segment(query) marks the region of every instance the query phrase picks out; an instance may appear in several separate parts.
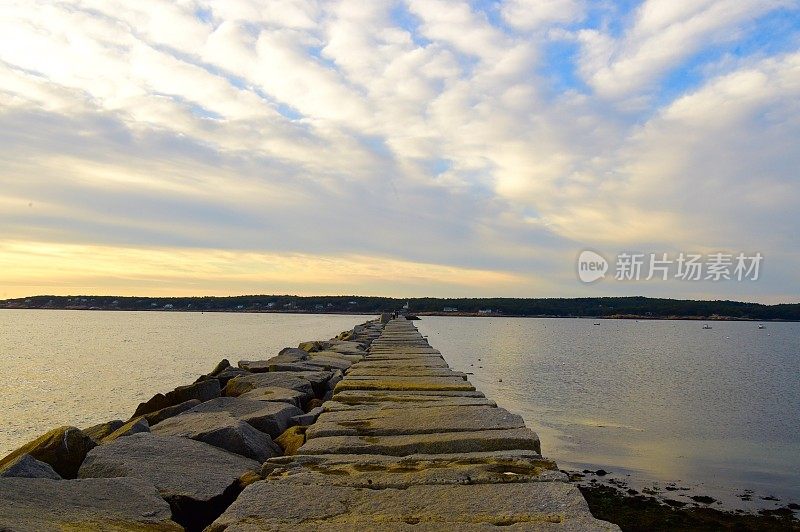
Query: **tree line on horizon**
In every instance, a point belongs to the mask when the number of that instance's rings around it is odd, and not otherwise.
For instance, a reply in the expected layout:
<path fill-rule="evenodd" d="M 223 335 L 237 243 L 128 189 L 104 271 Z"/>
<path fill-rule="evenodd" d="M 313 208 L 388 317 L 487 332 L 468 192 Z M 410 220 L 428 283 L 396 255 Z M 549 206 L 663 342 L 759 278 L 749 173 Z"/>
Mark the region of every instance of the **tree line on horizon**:
<path fill-rule="evenodd" d="M 722 300 L 711 301 L 651 298 L 640 296 L 622 297 L 568 298 L 398 298 L 367 296 L 303 296 L 281 295 L 244 295 L 238 296 L 175 297 L 89 296 L 36 296 L 0 301 L 1 308 L 124 310 L 223 311 L 262 312 L 373 313 L 399 310 L 407 304 L 409 313 L 432 313 L 479 314 L 514 316 L 600 317 L 613 317 L 628 316 L 660 318 L 674 317 L 751 319 L 758 320 L 800 320 L 800 304 L 778 304 L 772 305 Z"/>

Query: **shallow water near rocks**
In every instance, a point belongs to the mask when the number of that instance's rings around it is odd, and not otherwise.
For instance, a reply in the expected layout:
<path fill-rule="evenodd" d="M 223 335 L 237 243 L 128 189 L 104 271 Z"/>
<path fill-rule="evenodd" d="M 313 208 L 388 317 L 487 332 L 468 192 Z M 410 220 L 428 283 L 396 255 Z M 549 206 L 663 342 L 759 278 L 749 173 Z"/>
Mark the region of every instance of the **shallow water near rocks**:
<path fill-rule="evenodd" d="M 755 322 L 714 322 L 712 330 L 703 330 L 699 321 L 607 320 L 551 319 L 425 317 L 416 323 L 434 347 L 439 348 L 454 370 L 474 373 L 468 376 L 478 389 L 504 407 L 523 416 L 529 426 L 539 433 L 544 455 L 556 460 L 562 469 L 609 471 L 609 476 L 587 476 L 587 480 L 623 482 L 637 491 L 654 487 L 668 498 L 694 504 L 690 496 L 709 495 L 717 500 L 712 507 L 742 509 L 773 508 L 800 501 L 800 323 L 769 323 L 760 331 Z"/>
<path fill-rule="evenodd" d="M 75 311 L 45 310 L 1 310 L 0 315 L 0 361 L 4 388 L 0 396 L 0 457 L 55 426 L 66 425 L 85 427 L 112 419 L 129 419 L 138 404 L 154 395 L 192 382 L 200 375 L 211 371 L 222 358 L 228 358 L 234 366 L 240 359 L 260 359 L 275 355 L 283 347 L 296 346 L 303 341 L 329 338 L 373 316 L 278 314 Z"/>

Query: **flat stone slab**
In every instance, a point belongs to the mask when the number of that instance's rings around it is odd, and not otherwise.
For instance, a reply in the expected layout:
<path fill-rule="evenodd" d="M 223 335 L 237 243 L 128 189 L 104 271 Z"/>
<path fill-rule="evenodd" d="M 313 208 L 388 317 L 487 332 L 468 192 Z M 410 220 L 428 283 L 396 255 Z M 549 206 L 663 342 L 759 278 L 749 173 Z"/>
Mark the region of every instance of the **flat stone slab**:
<path fill-rule="evenodd" d="M 336 393 L 332 398 L 337 401 L 348 404 L 361 404 L 375 402 L 407 402 L 436 400 L 440 398 L 453 397 L 485 398 L 483 393 L 476 390 L 467 391 L 459 390 L 457 391 L 449 390 L 344 390 Z"/>
<path fill-rule="evenodd" d="M 339 436 L 386 436 L 410 434 L 426 434 L 456 432 L 467 432 L 524 428 L 525 424 L 522 418 L 501 408 L 485 406 L 443 406 L 420 409 L 411 407 L 403 409 L 393 409 L 329 412 L 323 413 L 314 424 L 309 427 L 306 433 L 307 440 L 320 437 Z"/>
<path fill-rule="evenodd" d="M 311 359 L 318 358 L 333 358 L 347 361 L 353 363 L 359 362 L 364 359 L 367 353 L 357 354 L 345 354 L 327 350 L 325 351 L 321 351 L 310 353 L 309 356 Z"/>
<path fill-rule="evenodd" d="M 447 362 L 441 357 L 420 357 L 412 359 L 399 360 L 389 359 L 377 359 L 373 360 L 367 359 L 362 362 L 358 363 L 358 368 L 391 368 L 395 367 L 406 368 L 420 367 L 441 368 L 449 368 Z"/>
<path fill-rule="evenodd" d="M 346 373 L 347 378 L 385 376 L 406 376 L 429 377 L 454 377 L 466 380 L 466 374 L 461 372 L 454 371 L 445 367 L 434 367 L 430 368 L 424 367 L 407 367 L 402 366 L 386 367 L 363 367 L 359 364 L 354 367 L 350 368 Z"/>
<path fill-rule="evenodd" d="M 27 532 L 42 532 L 72 530 L 94 530 L 113 531 L 134 530 L 179 531 L 184 529 L 171 520 L 170 506 L 160 497 L 159 493 L 151 483 L 135 478 L 88 479 L 74 480 L 57 480 L 37 478 L 0 478 L 0 530 Z"/>
<path fill-rule="evenodd" d="M 483 398 L 461 397 L 450 397 L 417 395 L 415 396 L 410 396 L 408 401 L 374 401 L 354 404 L 350 404 L 333 399 L 325 402 L 323 406 L 324 411 L 329 412 L 387 409 L 424 408 L 433 408 L 445 406 L 487 406 L 496 407 L 496 402 Z"/>
<path fill-rule="evenodd" d="M 432 377 L 378 377 L 373 379 L 344 379 L 335 386 L 334 393 L 349 390 L 390 390 L 407 391 L 411 390 L 428 391 L 440 390 L 459 391 L 475 391 L 474 385 L 460 378 Z"/>
<path fill-rule="evenodd" d="M 245 530 L 296 529 L 300 524 L 304 529 L 377 530 L 404 530 L 410 526 L 441 530 L 463 530 L 470 527 L 519 525 L 521 529 L 544 530 L 618 530 L 617 526 L 593 519 L 585 501 L 575 485 L 559 482 L 513 483 L 492 485 L 413 485 L 403 489 L 364 489 L 323 484 L 304 485 L 285 481 L 264 481 L 250 485 L 210 528 L 210 532 Z"/>
<path fill-rule="evenodd" d="M 428 454 L 498 451 L 525 449 L 541 452 L 538 436 L 532 430 L 525 428 L 503 430 L 486 430 L 474 432 L 457 432 L 426 434 L 380 436 L 336 436 L 307 439 L 306 443 L 299 450 L 298 454 L 382 454 L 396 456 L 404 456 L 421 453 Z"/>
<path fill-rule="evenodd" d="M 361 487 L 370 489 L 399 488 L 419 484 L 466 484 L 555 481 L 567 481 L 567 476 L 559 471 L 554 462 L 543 458 L 533 451 L 513 451 L 482 453 L 467 453 L 397 457 L 378 455 L 299 455 L 274 458 L 266 461 L 262 469 L 262 476 L 273 478 L 279 477 L 306 484 L 327 483 L 339 486 Z"/>
<path fill-rule="evenodd" d="M 241 397 L 236 398 L 230 397 L 222 397 L 202 403 L 179 415 L 175 419 L 195 413 L 228 412 L 236 418 L 246 422 L 256 429 L 267 434 L 273 439 L 279 436 L 290 426 L 292 417 L 305 414 L 302 410 L 296 406 L 281 402 L 271 402 L 246 399 Z"/>

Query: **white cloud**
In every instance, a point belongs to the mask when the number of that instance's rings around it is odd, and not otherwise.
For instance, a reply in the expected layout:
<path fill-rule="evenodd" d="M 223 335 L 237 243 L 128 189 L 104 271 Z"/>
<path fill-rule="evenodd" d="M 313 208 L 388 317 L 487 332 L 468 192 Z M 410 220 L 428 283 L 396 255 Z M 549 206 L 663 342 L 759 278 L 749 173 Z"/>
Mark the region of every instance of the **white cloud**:
<path fill-rule="evenodd" d="M 578 39 L 583 47 L 580 68 L 581 73 L 589 84 L 601 95 L 614 98 L 623 97 L 640 90 L 652 87 L 664 73 L 703 48 L 712 45 L 736 40 L 743 25 L 766 13 L 781 7 L 798 7 L 794 0 L 707 0 L 688 2 L 677 2 L 673 0 L 646 0 L 635 12 L 631 23 L 622 36 L 616 38 L 606 31 L 587 28 L 578 32 Z"/>
<path fill-rule="evenodd" d="M 709 46 L 737 42 L 746 23 L 788 2 L 705 0 L 692 3 L 649 0 L 625 17 L 621 35 L 606 29 L 569 29 L 587 17 L 585 2 L 509 0 L 481 12 L 467 2 L 421 1 L 167 1 L 7 2 L 0 7 L 0 198 L 0 224 L 9 239 L 105 245 L 118 249 L 146 245 L 279 253 L 390 257 L 401 265 L 420 264 L 445 276 L 447 270 L 512 272 L 525 290 L 547 290 L 539 273 L 550 275 L 552 296 L 572 289 L 561 272 L 572 263 L 575 246 L 765 246 L 775 252 L 797 244 L 789 219 L 795 221 L 798 120 L 798 58 L 796 54 L 737 57 L 700 70 L 697 86 L 674 100 L 656 104 L 659 78 Z M 553 34 L 576 38 L 581 50 L 576 64 L 541 63 Z M 549 80 L 575 68 L 592 90 L 574 84 L 556 92 Z"/>
<path fill-rule="evenodd" d="M 502 3 L 501 12 L 505 22 L 517 29 L 524 30 L 532 30 L 556 23 L 569 23 L 578 21 L 584 17 L 586 7 L 583 0 L 507 0 Z"/>

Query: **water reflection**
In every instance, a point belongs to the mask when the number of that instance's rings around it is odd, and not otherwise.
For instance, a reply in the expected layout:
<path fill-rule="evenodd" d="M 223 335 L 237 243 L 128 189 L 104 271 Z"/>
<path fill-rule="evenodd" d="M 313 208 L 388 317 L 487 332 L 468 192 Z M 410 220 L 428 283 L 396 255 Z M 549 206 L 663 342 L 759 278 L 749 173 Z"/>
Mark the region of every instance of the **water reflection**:
<path fill-rule="evenodd" d="M 711 330 L 703 330 L 700 321 L 669 321 L 602 320 L 596 327 L 593 320 L 427 317 L 417 324 L 456 370 L 473 372 L 472 382 L 501 405 L 520 414 L 539 432 L 545 454 L 557 459 L 562 466 L 614 468 L 661 480 L 759 488 L 792 499 L 800 498 L 800 340 L 800 323 L 772 323 L 763 331 L 753 322 L 716 322 Z"/>

